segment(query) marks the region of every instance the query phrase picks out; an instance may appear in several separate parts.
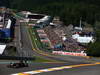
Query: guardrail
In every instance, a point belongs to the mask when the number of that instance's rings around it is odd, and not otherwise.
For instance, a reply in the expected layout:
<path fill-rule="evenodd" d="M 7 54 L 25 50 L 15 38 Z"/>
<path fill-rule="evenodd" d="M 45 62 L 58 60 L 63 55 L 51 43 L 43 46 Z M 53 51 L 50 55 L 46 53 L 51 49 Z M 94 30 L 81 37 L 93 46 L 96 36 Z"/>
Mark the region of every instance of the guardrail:
<path fill-rule="evenodd" d="M 87 56 L 87 54 L 85 53 L 80 53 L 74 52 L 70 52 L 58 51 L 53 51 L 52 54 L 64 55 L 68 55 L 77 56 Z"/>
<path fill-rule="evenodd" d="M 0 55 L 0 60 L 35 60 L 35 57 L 23 57 L 11 56 L 6 56 Z"/>

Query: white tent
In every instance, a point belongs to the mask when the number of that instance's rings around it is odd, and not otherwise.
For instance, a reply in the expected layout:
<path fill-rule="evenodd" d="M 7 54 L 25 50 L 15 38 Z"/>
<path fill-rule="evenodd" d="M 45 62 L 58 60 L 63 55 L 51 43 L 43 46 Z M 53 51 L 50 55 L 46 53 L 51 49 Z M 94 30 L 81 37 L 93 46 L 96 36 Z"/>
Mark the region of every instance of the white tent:
<path fill-rule="evenodd" d="M 72 35 L 73 40 L 74 39 L 77 39 L 79 36 L 79 34 L 76 34 Z"/>
<path fill-rule="evenodd" d="M 94 42 L 94 40 L 92 36 L 89 37 L 85 36 L 80 36 L 79 34 L 76 34 L 72 35 L 73 40 L 74 39 L 77 39 L 77 42 L 82 43 L 87 43 Z"/>
<path fill-rule="evenodd" d="M 77 42 L 84 43 L 88 43 L 93 42 L 93 38 L 91 37 L 78 37 L 77 40 Z"/>
<path fill-rule="evenodd" d="M 0 45 L 0 54 L 4 54 L 3 53 L 6 47 L 6 45 Z"/>

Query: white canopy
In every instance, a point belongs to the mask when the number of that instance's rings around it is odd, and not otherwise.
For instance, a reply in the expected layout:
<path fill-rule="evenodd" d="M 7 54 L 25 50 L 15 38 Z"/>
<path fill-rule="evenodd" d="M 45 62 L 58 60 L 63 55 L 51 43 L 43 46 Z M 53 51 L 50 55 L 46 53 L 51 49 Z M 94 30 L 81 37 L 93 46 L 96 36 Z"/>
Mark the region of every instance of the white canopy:
<path fill-rule="evenodd" d="M 76 34 L 72 35 L 73 40 L 74 39 L 77 39 L 79 36 L 79 34 Z"/>
<path fill-rule="evenodd" d="M 1 55 L 4 51 L 6 47 L 6 45 L 0 45 L 0 53 Z"/>
<path fill-rule="evenodd" d="M 94 40 L 92 36 L 88 37 L 89 36 L 80 36 L 79 34 L 76 34 L 72 35 L 73 40 L 74 39 L 77 39 L 77 42 L 83 43 L 87 43 L 94 42 Z"/>
<path fill-rule="evenodd" d="M 48 20 L 50 16 L 44 16 L 43 18 L 37 21 L 37 23 L 43 22 Z"/>
<path fill-rule="evenodd" d="M 84 43 L 89 43 L 93 41 L 93 38 L 91 37 L 78 37 L 77 40 L 77 42 Z"/>

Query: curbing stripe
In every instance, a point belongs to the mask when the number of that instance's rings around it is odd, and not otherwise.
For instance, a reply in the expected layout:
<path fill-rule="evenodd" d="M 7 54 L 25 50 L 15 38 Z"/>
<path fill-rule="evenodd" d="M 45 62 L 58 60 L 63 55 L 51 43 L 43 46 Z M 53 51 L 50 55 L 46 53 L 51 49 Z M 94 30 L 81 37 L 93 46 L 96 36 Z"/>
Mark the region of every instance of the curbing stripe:
<path fill-rule="evenodd" d="M 100 62 L 96 62 L 95 64 L 100 64 Z"/>
<path fill-rule="evenodd" d="M 92 66 L 100 64 L 100 62 L 97 62 L 93 64 L 84 64 L 74 65 L 64 66 L 52 68 L 44 69 L 32 71 L 25 72 L 13 74 L 10 75 L 31 75 L 45 72 L 55 71 L 60 70 L 72 68 L 79 67 L 88 66 Z"/>
<path fill-rule="evenodd" d="M 41 72 L 35 71 L 30 71 L 28 72 L 24 72 L 22 73 L 31 74 L 36 74 Z"/>
<path fill-rule="evenodd" d="M 45 72 L 42 70 L 38 70 L 35 72 Z M 34 71 L 33 70 L 33 72 L 34 72 Z"/>
<path fill-rule="evenodd" d="M 30 75 L 32 74 L 24 73 L 20 73 L 17 75 Z"/>
<path fill-rule="evenodd" d="M 39 70 L 39 71 L 42 71 L 42 72 L 48 72 L 48 69 L 42 69 L 42 70 Z M 37 71 L 38 71 L 38 70 Z"/>
<path fill-rule="evenodd" d="M 68 66 L 73 68 L 77 67 L 88 66 L 97 65 L 95 64 L 82 64 L 78 65 L 74 65 Z"/>

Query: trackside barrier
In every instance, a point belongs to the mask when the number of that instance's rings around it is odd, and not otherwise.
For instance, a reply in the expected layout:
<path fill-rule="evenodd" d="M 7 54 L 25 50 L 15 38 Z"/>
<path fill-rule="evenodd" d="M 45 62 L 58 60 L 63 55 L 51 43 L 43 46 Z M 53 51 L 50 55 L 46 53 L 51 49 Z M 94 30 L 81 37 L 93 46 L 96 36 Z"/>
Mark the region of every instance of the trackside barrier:
<path fill-rule="evenodd" d="M 23 57 L 11 56 L 6 56 L 0 55 L 0 60 L 35 60 L 35 57 Z"/>
<path fill-rule="evenodd" d="M 58 51 L 52 51 L 52 54 L 64 55 L 68 55 L 79 56 L 87 56 L 87 54 L 85 53 L 80 53 L 70 52 Z"/>

